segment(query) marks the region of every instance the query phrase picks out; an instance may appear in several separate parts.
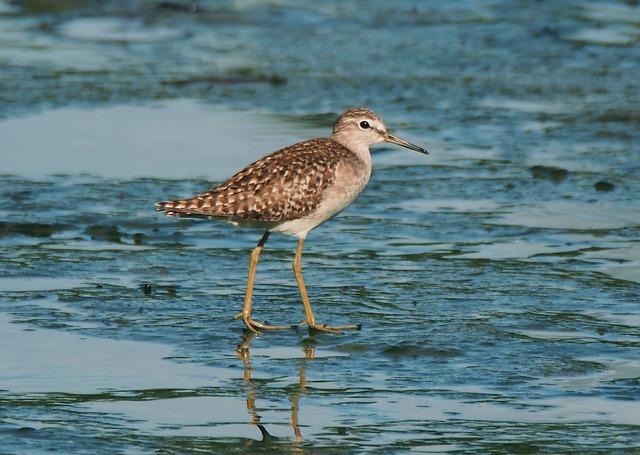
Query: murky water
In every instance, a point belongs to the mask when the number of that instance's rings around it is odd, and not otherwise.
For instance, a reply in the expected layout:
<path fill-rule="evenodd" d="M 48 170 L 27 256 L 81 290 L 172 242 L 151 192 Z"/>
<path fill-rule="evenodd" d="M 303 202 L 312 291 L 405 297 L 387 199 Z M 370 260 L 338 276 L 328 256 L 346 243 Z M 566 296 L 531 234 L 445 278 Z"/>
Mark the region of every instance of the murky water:
<path fill-rule="evenodd" d="M 1 453 L 436 453 L 640 453 L 640 81 L 640 8 L 633 2 L 198 2 L 67 2 L 0 2 L 0 404 Z M 288 331 L 249 336 L 232 317 L 242 306 L 249 254 L 262 234 L 218 223 L 168 219 L 154 213 L 153 202 L 197 193 L 267 152 L 304 138 L 327 135 L 337 112 L 361 104 L 381 113 L 390 130 L 430 150 L 429 157 L 386 147 L 375 148 L 373 181 L 352 208 L 309 235 L 304 258 L 305 277 L 319 321 L 334 324 L 362 323 L 363 330 L 335 335 Z M 275 323 L 297 324 L 304 316 L 291 268 L 295 241 L 273 235 L 263 253 L 257 276 L 255 317 Z"/>

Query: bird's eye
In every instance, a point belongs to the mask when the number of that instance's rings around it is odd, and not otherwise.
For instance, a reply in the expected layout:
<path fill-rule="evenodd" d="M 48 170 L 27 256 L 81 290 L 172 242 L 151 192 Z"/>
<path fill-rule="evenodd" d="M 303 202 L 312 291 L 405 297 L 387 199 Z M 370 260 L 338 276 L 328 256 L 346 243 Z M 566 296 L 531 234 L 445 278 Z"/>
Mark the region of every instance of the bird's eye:
<path fill-rule="evenodd" d="M 369 122 L 365 121 L 361 121 L 360 124 L 359 124 L 362 129 L 369 129 L 370 127 L 370 126 Z"/>

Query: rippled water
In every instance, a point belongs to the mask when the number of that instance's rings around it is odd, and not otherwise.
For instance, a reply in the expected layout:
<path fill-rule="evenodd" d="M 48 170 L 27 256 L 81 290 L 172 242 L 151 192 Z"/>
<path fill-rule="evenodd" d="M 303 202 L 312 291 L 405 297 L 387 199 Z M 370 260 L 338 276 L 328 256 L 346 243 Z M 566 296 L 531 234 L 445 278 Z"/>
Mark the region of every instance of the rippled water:
<path fill-rule="evenodd" d="M 0 2 L 0 157 L 0 439 L 3 453 L 238 453 L 640 453 L 640 122 L 638 78 L 640 11 L 632 2 L 326 2 L 198 2 L 103 2 Z M 251 336 L 231 317 L 242 308 L 249 254 L 262 234 L 218 223 L 168 219 L 155 213 L 152 202 L 201 192 L 266 152 L 304 138 L 327 135 L 337 113 L 356 104 L 371 107 L 384 117 L 390 130 L 430 150 L 430 157 L 384 146 L 374 149 L 374 174 L 367 190 L 345 213 L 310 234 L 304 257 L 305 276 L 318 321 L 334 324 L 362 323 L 362 330 L 338 335 L 288 331 Z M 254 316 L 275 323 L 297 324 L 304 315 L 291 269 L 295 240 L 272 235 L 258 266 Z"/>

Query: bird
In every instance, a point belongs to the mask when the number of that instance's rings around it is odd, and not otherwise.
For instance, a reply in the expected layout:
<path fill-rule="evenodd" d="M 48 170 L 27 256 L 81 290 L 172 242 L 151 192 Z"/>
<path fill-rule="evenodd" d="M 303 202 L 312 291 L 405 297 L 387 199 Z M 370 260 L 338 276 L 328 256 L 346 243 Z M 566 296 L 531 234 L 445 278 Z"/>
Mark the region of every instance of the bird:
<path fill-rule="evenodd" d="M 337 332 L 347 329 L 360 329 L 361 325 L 332 326 L 316 322 L 302 274 L 302 256 L 305 239 L 311 231 L 347 208 L 366 187 L 372 173 L 371 145 L 386 142 L 428 155 L 428 151 L 388 132 L 383 120 L 369 108 L 351 108 L 342 113 L 335 123 L 330 137 L 302 141 L 273 152 L 250 164 L 220 185 L 190 198 L 156 203 L 156 209 L 171 217 L 200 218 L 218 220 L 242 227 L 262 229 L 266 231 L 250 255 L 249 268 L 244 307 L 234 318 L 241 318 L 249 332 L 259 333 L 263 330 L 308 327 L 310 331 Z M 256 268 L 261 253 L 271 233 L 281 233 L 299 239 L 292 266 L 304 307 L 306 318 L 298 325 L 272 325 L 252 319 L 252 302 Z"/>

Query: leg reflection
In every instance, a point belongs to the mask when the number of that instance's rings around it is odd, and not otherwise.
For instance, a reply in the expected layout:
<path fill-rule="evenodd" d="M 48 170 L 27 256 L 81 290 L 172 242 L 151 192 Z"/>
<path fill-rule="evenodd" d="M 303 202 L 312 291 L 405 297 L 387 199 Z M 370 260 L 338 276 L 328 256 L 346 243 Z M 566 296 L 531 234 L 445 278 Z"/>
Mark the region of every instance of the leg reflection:
<path fill-rule="evenodd" d="M 246 401 L 247 409 L 252 417 L 251 424 L 256 425 L 261 433 L 264 442 L 276 440 L 277 438 L 271 435 L 261 423 L 261 416 L 258 414 L 256 406 L 256 386 L 252 383 L 251 374 L 254 369 L 251 365 L 251 359 L 250 354 L 251 342 L 256 335 L 254 332 L 247 332 L 243 336 L 236 350 L 236 354 L 243 361 L 244 367 L 243 379 L 247 385 L 247 397 Z M 301 359 L 298 372 L 299 376 L 299 382 L 298 386 L 289 398 L 292 404 L 291 413 L 291 427 L 292 425 L 295 440 L 299 441 L 303 440 L 299 424 L 299 405 L 300 395 L 306 392 L 306 366 L 308 362 L 314 358 L 315 350 L 313 346 L 306 344 L 303 350 L 305 357 Z"/>

